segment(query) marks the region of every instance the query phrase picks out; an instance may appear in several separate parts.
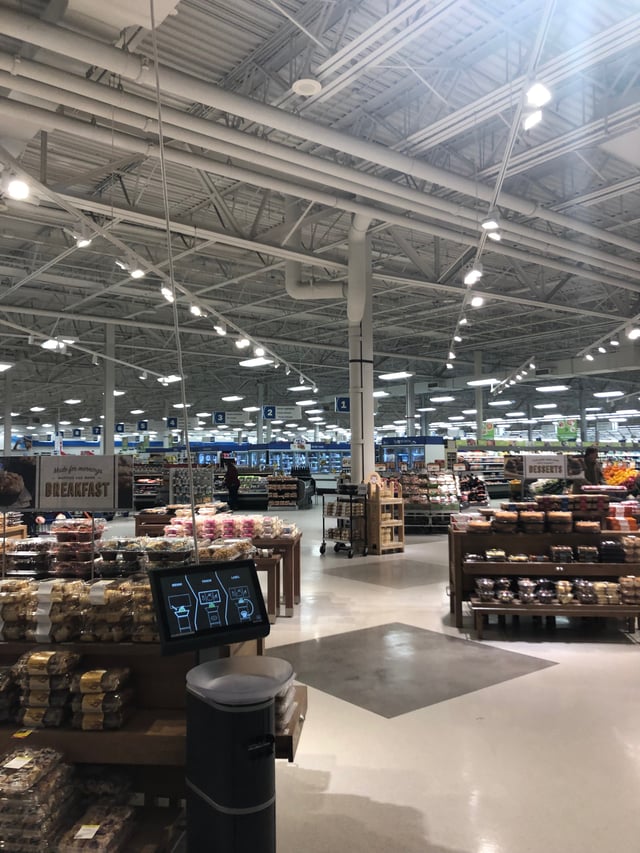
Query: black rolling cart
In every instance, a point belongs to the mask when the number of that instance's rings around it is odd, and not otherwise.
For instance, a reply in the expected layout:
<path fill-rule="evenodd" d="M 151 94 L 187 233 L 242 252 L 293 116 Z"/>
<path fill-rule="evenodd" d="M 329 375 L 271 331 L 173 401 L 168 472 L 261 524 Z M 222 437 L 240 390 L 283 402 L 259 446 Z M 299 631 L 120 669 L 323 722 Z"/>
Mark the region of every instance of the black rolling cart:
<path fill-rule="evenodd" d="M 367 506 L 367 497 L 366 492 L 360 495 L 357 486 L 343 485 L 335 496 L 322 495 L 322 543 L 320 547 L 320 555 L 326 554 L 327 540 L 334 542 L 334 551 L 338 553 L 345 550 L 350 559 L 359 551 L 365 557 L 368 553 Z"/>

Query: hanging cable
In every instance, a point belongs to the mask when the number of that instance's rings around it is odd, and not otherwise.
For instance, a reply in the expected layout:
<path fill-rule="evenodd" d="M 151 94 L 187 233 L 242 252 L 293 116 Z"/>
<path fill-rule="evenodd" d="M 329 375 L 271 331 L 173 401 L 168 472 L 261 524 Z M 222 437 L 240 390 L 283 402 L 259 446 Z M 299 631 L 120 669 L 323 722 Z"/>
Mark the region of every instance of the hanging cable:
<path fill-rule="evenodd" d="M 186 386 L 183 365 L 183 359 L 176 293 L 177 289 L 175 279 L 174 261 L 171 240 L 171 230 L 169 200 L 167 180 L 159 72 L 159 62 L 157 36 L 155 21 L 154 0 L 150 0 L 150 16 L 158 124 L 158 141 L 161 177 L 167 244 L 167 257 L 169 273 L 169 280 L 173 298 L 172 307 L 178 372 L 181 378 L 181 398 L 184 421 L 185 450 L 186 450 L 192 529 L 194 540 L 195 562 L 199 564 L 199 552 L 194 494 L 193 465 L 191 456 L 186 395 Z"/>

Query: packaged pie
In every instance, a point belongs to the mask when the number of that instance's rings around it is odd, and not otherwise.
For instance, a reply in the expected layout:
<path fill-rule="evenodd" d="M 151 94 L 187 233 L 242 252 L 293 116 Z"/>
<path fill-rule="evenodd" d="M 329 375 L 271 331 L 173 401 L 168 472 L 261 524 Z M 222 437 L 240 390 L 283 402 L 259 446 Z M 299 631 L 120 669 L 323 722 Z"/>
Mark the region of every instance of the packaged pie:
<path fill-rule="evenodd" d="M 71 651 L 37 650 L 28 652 L 21 656 L 15 666 L 14 671 L 19 678 L 24 671 L 29 675 L 57 675 L 71 672 L 77 667 L 81 656 Z"/>
<path fill-rule="evenodd" d="M 80 673 L 76 673 L 73 678 L 71 688 L 74 693 L 103 693 L 119 691 L 129 680 L 131 672 L 127 666 L 107 669 L 93 669 Z"/>
<path fill-rule="evenodd" d="M 62 837 L 58 846 L 58 853 L 84 853 L 89 850 L 93 853 L 115 853 L 126 850 L 126 841 L 133 828 L 134 822 L 134 810 L 128 806 L 121 806 L 110 804 L 104 805 L 93 805 L 82 816 Z"/>
<path fill-rule="evenodd" d="M 0 760 L 0 797 L 19 796 L 25 793 L 62 762 L 62 755 L 55 750 L 49 748 L 37 749 L 26 747 L 21 747 L 10 752 Z"/>

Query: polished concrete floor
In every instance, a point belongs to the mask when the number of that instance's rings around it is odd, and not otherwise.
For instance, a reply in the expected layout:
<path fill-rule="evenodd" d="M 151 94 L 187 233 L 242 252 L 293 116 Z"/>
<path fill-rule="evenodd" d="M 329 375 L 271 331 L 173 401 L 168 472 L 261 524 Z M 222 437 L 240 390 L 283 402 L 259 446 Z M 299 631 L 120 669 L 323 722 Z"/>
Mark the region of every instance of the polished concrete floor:
<path fill-rule="evenodd" d="M 524 626 L 517 635 L 489 629 L 482 644 L 451 626 L 447 594 L 447 545 L 445 535 L 410 537 L 404 554 L 347 558 L 346 554 L 319 554 L 322 527 L 319 507 L 289 514 L 303 530 L 302 601 L 293 618 L 279 618 L 266 642 L 269 653 L 293 660 L 300 680 L 309 685 L 309 710 L 294 764 L 278 761 L 278 853 L 487 853 L 607 853 L 624 845 L 636 848 L 640 824 L 640 653 L 635 640 L 611 626 L 559 626 L 554 634 Z"/>

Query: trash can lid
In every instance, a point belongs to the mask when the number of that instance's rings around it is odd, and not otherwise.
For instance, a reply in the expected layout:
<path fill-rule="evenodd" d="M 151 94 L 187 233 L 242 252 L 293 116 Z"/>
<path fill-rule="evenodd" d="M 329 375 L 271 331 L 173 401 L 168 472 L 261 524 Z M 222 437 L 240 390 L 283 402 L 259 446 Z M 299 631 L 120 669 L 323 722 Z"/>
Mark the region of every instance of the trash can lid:
<path fill-rule="evenodd" d="M 222 659 L 208 662 L 195 667 L 187 673 L 187 687 L 190 692 L 200 696 L 204 700 L 226 705 L 247 705 L 260 703 L 273 698 L 294 675 L 293 666 L 288 662 L 278 658 L 261 656 L 249 657 L 242 656 Z"/>

